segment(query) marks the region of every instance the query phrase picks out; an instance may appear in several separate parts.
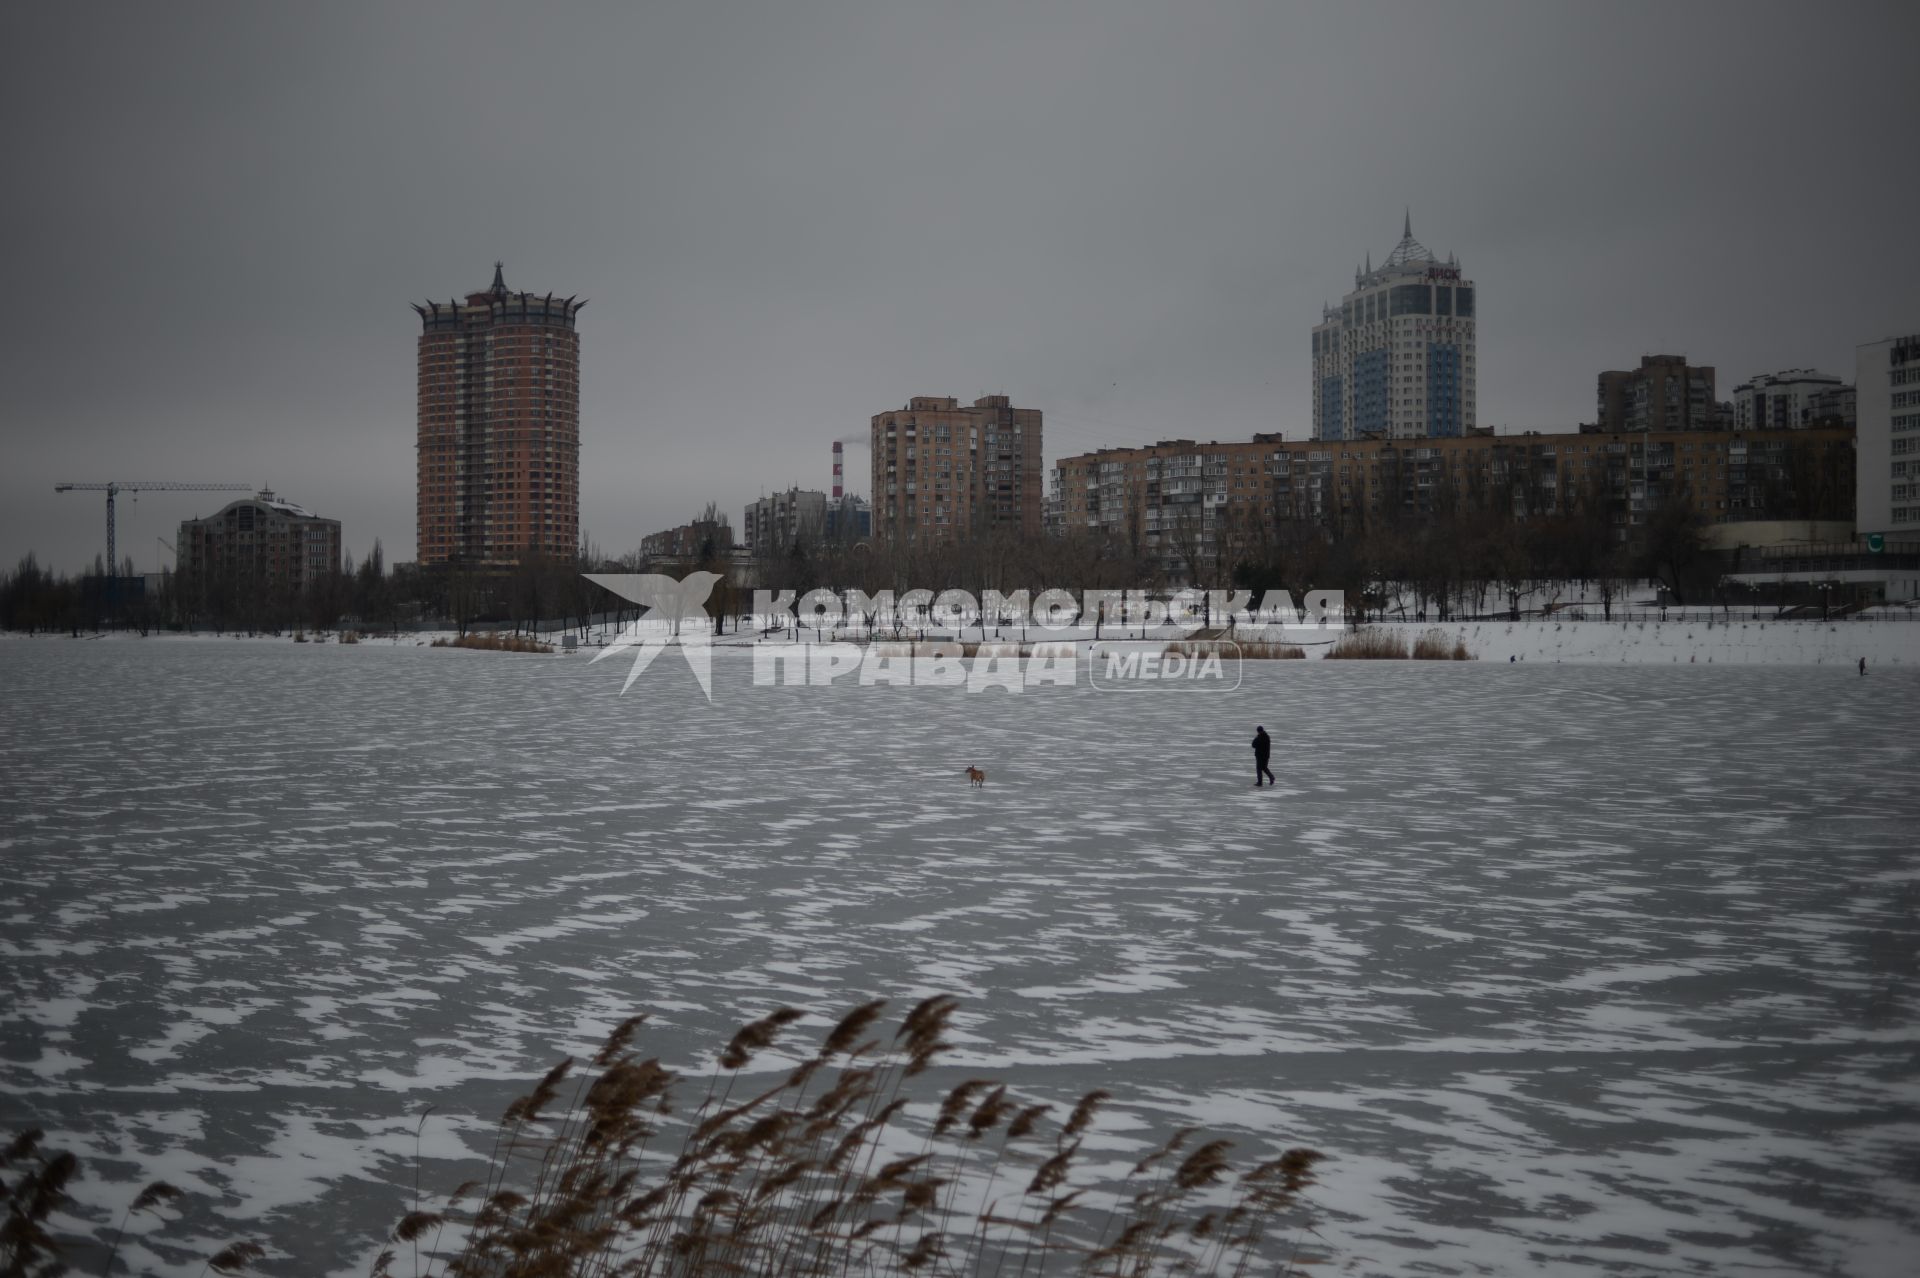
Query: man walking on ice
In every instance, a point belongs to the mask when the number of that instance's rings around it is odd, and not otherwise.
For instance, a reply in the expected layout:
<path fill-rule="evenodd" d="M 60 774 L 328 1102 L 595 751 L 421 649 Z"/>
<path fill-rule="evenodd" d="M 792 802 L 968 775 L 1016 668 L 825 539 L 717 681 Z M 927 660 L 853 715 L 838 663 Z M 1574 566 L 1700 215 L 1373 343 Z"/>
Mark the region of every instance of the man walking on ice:
<path fill-rule="evenodd" d="M 1261 788 L 1263 778 L 1277 787 L 1277 781 L 1268 766 L 1271 752 L 1271 740 L 1263 726 L 1256 726 L 1256 734 L 1251 743 L 1256 762 L 1256 788 Z"/>

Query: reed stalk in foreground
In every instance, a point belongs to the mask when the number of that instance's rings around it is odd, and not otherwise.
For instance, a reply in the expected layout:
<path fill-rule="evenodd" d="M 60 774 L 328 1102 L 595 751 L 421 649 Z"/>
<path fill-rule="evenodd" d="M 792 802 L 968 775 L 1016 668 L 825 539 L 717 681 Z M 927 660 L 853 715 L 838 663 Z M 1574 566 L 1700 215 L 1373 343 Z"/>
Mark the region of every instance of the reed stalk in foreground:
<path fill-rule="evenodd" d="M 53 1233 L 52 1217 L 72 1204 L 67 1188 L 81 1173 L 80 1161 L 72 1153 L 44 1148 L 44 1132 L 33 1128 L 20 1133 L 0 1150 L 0 1204 L 6 1213 L 0 1220 L 0 1278 L 52 1278 L 70 1271 L 64 1257 L 74 1241 L 61 1239 Z M 180 1190 L 158 1179 L 140 1191 L 121 1214 L 107 1247 L 101 1275 L 113 1275 L 127 1225 L 135 1214 L 157 1214 L 160 1207 L 180 1197 Z M 267 1253 L 259 1244 L 247 1240 L 228 1245 L 205 1262 L 201 1273 L 238 1274 Z"/>
<path fill-rule="evenodd" d="M 1301 1250 L 1311 1230 L 1304 1203 L 1320 1153 L 1299 1147 L 1238 1173 L 1226 1158 L 1231 1142 L 1179 1132 L 1117 1180 L 1091 1166 L 1083 1151 L 1107 1091 L 1091 1090 L 1056 1124 L 1046 1103 L 1024 1101 L 994 1078 L 968 1078 L 926 1099 L 912 1092 L 944 1050 L 958 1000 L 940 995 L 913 1006 L 890 1036 L 880 1026 L 884 1001 L 866 1002 L 842 1016 L 812 1053 L 773 1069 L 749 1069 L 803 1013 L 781 1008 L 737 1031 L 709 1071 L 703 1102 L 684 1114 L 673 1106 L 677 1075 L 632 1048 L 643 1018 L 625 1020 L 580 1071 L 563 1059 L 506 1109 L 486 1172 L 430 1207 L 418 1191 L 370 1270 L 376 1278 L 402 1273 L 450 1278 L 721 1278 L 860 1274 L 1021 1277 L 1071 1273 L 1128 1278 L 1165 1274 L 1299 1274 L 1325 1258 Z M 55 1278 L 73 1241 L 56 1237 L 52 1217 L 66 1208 L 80 1161 L 27 1131 L 0 1150 L 0 1278 Z M 130 1201 L 106 1247 L 102 1276 L 113 1274 L 127 1222 L 179 1197 L 172 1185 L 155 1181 Z M 208 1258 L 200 1273 L 237 1274 L 269 1254 L 258 1242 L 239 1241 Z M 296 1271 L 311 1269 L 313 1257 L 292 1256 Z"/>
<path fill-rule="evenodd" d="M 507 1109 L 487 1173 L 434 1212 L 416 1206 L 394 1230 L 391 1247 L 372 1266 L 375 1278 L 402 1272 L 458 1278 L 758 1275 L 1108 1275 L 1294 1273 L 1322 1258 L 1300 1253 L 1306 1192 L 1320 1153 L 1298 1148 L 1239 1173 L 1229 1165 L 1227 1140 L 1203 1141 L 1178 1158 L 1193 1133 L 1181 1132 L 1119 1183 L 1073 1185 L 1087 1132 L 1107 1092 L 1090 1091 L 1060 1124 L 992 1078 L 964 1079 L 936 1100 L 910 1092 L 943 1050 L 957 1001 L 942 995 L 915 1005 L 890 1037 L 875 1031 L 884 1003 L 868 1002 L 841 1017 L 813 1054 L 773 1071 L 748 1069 L 802 1013 L 782 1008 L 735 1033 L 705 1081 L 705 1100 L 683 1116 L 671 1103 L 678 1077 L 631 1047 L 640 1018 L 623 1023 L 589 1063 L 591 1078 L 574 1084 L 570 1106 L 553 1108 L 574 1063 L 564 1060 Z"/>

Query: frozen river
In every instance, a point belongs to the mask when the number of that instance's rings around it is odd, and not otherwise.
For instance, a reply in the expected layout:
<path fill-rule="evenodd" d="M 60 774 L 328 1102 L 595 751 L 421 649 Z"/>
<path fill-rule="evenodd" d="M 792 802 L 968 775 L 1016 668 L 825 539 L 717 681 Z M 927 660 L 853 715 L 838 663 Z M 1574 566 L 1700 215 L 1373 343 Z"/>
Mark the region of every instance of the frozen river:
<path fill-rule="evenodd" d="M 834 1015 L 868 996 L 961 995 L 961 1036 L 942 1076 L 998 1071 L 1027 1096 L 1069 1102 L 1094 1085 L 1117 1093 L 1107 1136 L 1145 1146 L 1191 1122 L 1236 1138 L 1242 1156 L 1302 1143 L 1328 1152 L 1316 1201 L 1334 1259 L 1359 1274 L 1906 1274 L 1920 1245 L 1920 859 L 1915 852 L 1920 671 L 1789 668 L 1286 662 L 1253 664 L 1234 693 L 749 687 L 744 654 L 718 653 L 711 707 L 672 653 L 619 698 L 623 661 L 242 641 L 0 642 L 0 1129 L 37 1124 L 88 1162 L 84 1194 L 104 1204 L 163 1174 L 200 1203 L 165 1238 L 264 1238 L 275 1274 L 360 1270 L 412 1191 L 416 1115 L 427 1105 L 425 1182 L 445 1190 L 460 1174 L 439 1158 L 485 1148 L 492 1118 L 562 1051 L 585 1051 L 632 1010 L 656 1014 L 647 1049 L 691 1067 L 741 1022 L 785 1003 Z M 1279 791 L 1254 792 L 1247 741 L 1258 722 L 1275 735 Z"/>

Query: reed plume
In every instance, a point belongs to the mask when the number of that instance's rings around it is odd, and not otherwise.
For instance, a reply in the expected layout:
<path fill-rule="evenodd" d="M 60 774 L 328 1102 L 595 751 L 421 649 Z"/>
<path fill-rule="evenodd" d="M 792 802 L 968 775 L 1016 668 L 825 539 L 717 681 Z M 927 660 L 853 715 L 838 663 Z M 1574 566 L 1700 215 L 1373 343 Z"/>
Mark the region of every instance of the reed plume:
<path fill-rule="evenodd" d="M 670 1102 L 679 1076 L 636 1050 L 645 1018 L 622 1020 L 576 1078 L 573 1058 L 561 1059 L 506 1108 L 486 1173 L 443 1198 L 411 1202 L 371 1265 L 374 1278 L 412 1270 L 410 1278 L 805 1278 L 854 1272 L 876 1275 L 1221 1274 L 1288 1273 L 1317 1260 L 1298 1245 L 1318 1152 L 1292 1148 L 1234 1178 L 1227 1141 L 1181 1130 L 1137 1162 L 1126 1181 L 1096 1180 L 1077 1160 L 1109 1092 L 1088 1090 L 1059 1123 L 1045 1100 L 1021 1097 L 993 1077 L 965 1077 L 921 1102 L 909 1086 L 944 1048 L 960 1003 L 943 994 L 915 1004 L 890 1036 L 878 1028 L 885 1001 L 865 1001 L 838 1018 L 813 1050 L 791 1051 L 769 1086 L 734 1104 L 725 1091 L 803 1013 L 785 1007 L 742 1026 L 713 1060 L 704 1103 L 682 1117 Z M 0 1278 L 48 1278 L 62 1259 L 48 1220 L 64 1205 L 79 1163 L 29 1130 L 1 1150 Z M 259 1242 L 234 1242 L 207 1260 L 205 1272 L 237 1274 L 267 1255 Z M 135 1196 L 120 1221 L 173 1202 L 179 1190 L 158 1180 Z"/>

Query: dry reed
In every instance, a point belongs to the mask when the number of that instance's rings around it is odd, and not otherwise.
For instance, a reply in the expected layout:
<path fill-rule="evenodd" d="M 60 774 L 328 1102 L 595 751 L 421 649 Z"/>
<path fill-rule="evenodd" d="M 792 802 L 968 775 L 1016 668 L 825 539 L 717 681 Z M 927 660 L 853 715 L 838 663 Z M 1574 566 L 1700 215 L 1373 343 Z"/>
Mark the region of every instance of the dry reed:
<path fill-rule="evenodd" d="M 1341 634 L 1327 653 L 1327 659 L 1406 659 L 1409 655 L 1407 640 L 1394 630 L 1370 629 L 1350 630 Z"/>
<path fill-rule="evenodd" d="M 701 1104 L 684 1116 L 671 1104 L 676 1075 L 631 1048 L 638 1018 L 620 1025 L 591 1061 L 598 1077 L 575 1085 L 572 1108 L 549 1111 L 573 1064 L 564 1060 L 507 1109 L 494 1155 L 471 1206 L 456 1196 L 433 1212 L 416 1205 L 391 1235 L 397 1245 L 432 1239 L 414 1272 L 448 1278 L 758 1275 L 1048 1274 L 1299 1273 L 1302 1214 L 1316 1152 L 1299 1148 L 1236 1176 L 1226 1159 L 1227 1141 L 1207 1141 L 1178 1163 L 1169 1161 L 1187 1132 L 1136 1168 L 1133 1184 L 1069 1186 L 1083 1136 L 1108 1093 L 1090 1091 L 1059 1126 L 1049 1125 L 1045 1103 L 1023 1103 L 996 1079 L 966 1078 L 935 1102 L 911 1097 L 905 1087 L 944 1051 L 957 1000 L 941 995 L 913 1006 L 890 1039 L 872 1032 L 885 1004 L 871 1001 L 848 1012 L 795 1067 L 772 1073 L 743 1100 L 733 1099 L 748 1064 L 773 1050 L 777 1034 L 802 1014 L 782 1008 L 738 1030 L 717 1057 Z M 391 1273 L 395 1254 L 387 1250 L 375 1264 L 376 1275 Z"/>
<path fill-rule="evenodd" d="M 1305 659 L 1305 649 L 1295 645 L 1263 640 L 1231 641 L 1188 640 L 1170 643 L 1165 652 L 1188 657 L 1205 657 L 1211 655 L 1258 660 Z"/>
<path fill-rule="evenodd" d="M 1025 1103 L 996 1079 L 964 1078 L 935 1100 L 911 1096 L 906 1087 L 945 1051 L 958 1000 L 942 994 L 914 1005 L 891 1037 L 876 1031 L 885 1001 L 866 1002 L 844 1015 L 792 1068 L 746 1072 L 803 1013 L 781 1008 L 734 1033 L 708 1073 L 705 1100 L 685 1114 L 674 1107 L 675 1074 L 633 1048 L 643 1017 L 618 1025 L 578 1078 L 568 1057 L 507 1107 L 485 1174 L 434 1204 L 414 1198 L 370 1268 L 374 1278 L 402 1272 L 446 1278 L 730 1278 L 734 1275 L 1017 1275 L 1302 1274 L 1327 1257 L 1304 1252 L 1306 1191 L 1321 1154 L 1301 1147 L 1237 1173 L 1226 1158 L 1230 1143 L 1180 1131 L 1120 1179 L 1073 1184 L 1083 1140 L 1110 1093 L 1090 1090 L 1057 1125 L 1046 1102 Z M 69 1201 L 64 1188 L 79 1170 L 72 1154 L 44 1151 L 36 1130 L 0 1150 L 0 1170 L 23 1169 L 17 1181 L 0 1180 L 0 1276 L 45 1278 L 62 1271 L 61 1248 L 46 1222 Z M 238 1242 L 209 1258 L 204 1271 L 235 1274 L 266 1254 L 257 1242 Z M 178 1197 L 172 1186 L 156 1181 L 132 1201 L 120 1223 Z"/>
<path fill-rule="evenodd" d="M 518 653 L 551 654 L 554 650 L 552 645 L 525 636 L 495 632 L 473 632 L 450 639 L 443 637 L 434 639 L 430 646 L 441 647 L 454 647 L 486 651 L 494 651 Z"/>
<path fill-rule="evenodd" d="M 81 1166 L 75 1154 L 45 1148 L 43 1131 L 33 1128 L 17 1134 L 0 1152 L 0 1201 L 6 1213 L 0 1220 L 0 1274 L 7 1278 L 52 1278 L 70 1271 L 63 1257 L 73 1242 L 54 1236 L 51 1220 L 55 1213 L 70 1209 L 73 1201 L 66 1187 L 80 1176 Z M 139 1192 L 122 1213 L 108 1245 L 102 1275 L 111 1275 L 128 1224 L 134 1214 L 158 1214 L 159 1208 L 181 1196 L 180 1189 L 157 1179 Z M 207 1260 L 203 1270 L 235 1275 L 266 1254 L 264 1248 L 251 1240 L 230 1244 Z M 17 1170 L 18 1176 L 10 1180 L 7 1175 Z"/>
<path fill-rule="evenodd" d="M 1442 660 L 1465 661 L 1473 659 L 1462 639 L 1448 635 L 1444 630 L 1433 628 L 1424 632 L 1415 640 L 1412 650 L 1412 658 L 1419 660 Z"/>

